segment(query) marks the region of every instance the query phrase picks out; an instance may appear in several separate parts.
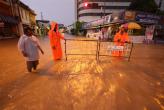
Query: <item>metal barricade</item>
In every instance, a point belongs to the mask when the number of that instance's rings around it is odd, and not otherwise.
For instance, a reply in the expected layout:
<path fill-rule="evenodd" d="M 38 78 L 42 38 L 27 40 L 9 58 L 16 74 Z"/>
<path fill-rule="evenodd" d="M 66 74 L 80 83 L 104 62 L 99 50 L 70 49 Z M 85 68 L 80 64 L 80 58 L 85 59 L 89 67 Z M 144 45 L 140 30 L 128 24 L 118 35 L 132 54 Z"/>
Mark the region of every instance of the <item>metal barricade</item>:
<path fill-rule="evenodd" d="M 117 45 L 117 42 L 102 41 L 100 41 L 99 44 L 98 56 L 98 60 L 99 60 L 101 56 L 117 57 L 121 57 L 129 59 L 127 60 L 130 61 L 131 56 L 133 47 L 133 43 L 123 43 L 123 45 Z M 121 53 L 121 55 L 115 55 L 115 53 Z"/>
<path fill-rule="evenodd" d="M 97 58 L 98 51 L 97 53 L 98 50 L 98 47 L 99 45 L 97 40 L 91 40 L 75 39 L 65 39 L 65 57 L 67 61 L 69 55 L 70 56 L 76 55 L 80 56 L 78 55 L 84 56 L 88 55 L 89 56 L 95 56 L 97 61 L 98 56 Z"/>
<path fill-rule="evenodd" d="M 65 39 L 65 57 L 67 61 L 68 57 L 68 56 L 75 55 L 88 56 L 86 55 L 95 56 L 97 61 L 99 61 L 101 56 L 112 57 L 120 57 L 127 58 L 129 62 L 130 60 L 130 59 L 133 47 L 133 43 L 124 43 L 124 45 L 122 46 L 116 45 L 115 42 L 104 41 L 94 40 L 72 39 Z M 120 56 L 114 56 L 113 53 L 115 52 L 118 51 L 122 52 L 122 55 Z"/>

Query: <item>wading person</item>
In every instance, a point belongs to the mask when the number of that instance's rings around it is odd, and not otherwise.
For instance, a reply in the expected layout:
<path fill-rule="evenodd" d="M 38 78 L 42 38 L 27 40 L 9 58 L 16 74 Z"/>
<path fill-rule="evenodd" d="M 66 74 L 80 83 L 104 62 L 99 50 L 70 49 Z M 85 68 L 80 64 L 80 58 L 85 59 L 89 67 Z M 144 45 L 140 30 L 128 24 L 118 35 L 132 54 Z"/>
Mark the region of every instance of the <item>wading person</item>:
<path fill-rule="evenodd" d="M 50 44 L 52 51 L 54 61 L 59 60 L 62 58 L 62 52 L 61 43 L 61 39 L 64 39 L 64 36 L 59 32 L 58 28 L 58 24 L 54 22 L 51 22 L 51 28 L 49 32 L 48 33 L 49 38 L 50 40 Z"/>
<path fill-rule="evenodd" d="M 121 27 L 119 31 L 115 34 L 114 39 L 114 44 L 117 46 L 124 46 L 126 42 L 127 43 L 130 42 L 130 41 L 127 31 L 124 27 Z M 112 54 L 114 55 L 112 56 L 123 56 L 124 54 L 123 50 L 114 50 Z"/>
<path fill-rule="evenodd" d="M 38 39 L 33 35 L 31 34 L 33 33 L 31 28 L 29 27 L 27 27 L 24 31 L 24 35 L 20 37 L 19 41 L 18 42 L 18 48 L 23 55 L 26 59 L 27 68 L 28 72 L 32 72 L 33 69 L 35 73 L 37 68 L 37 67 L 39 63 L 39 49 L 43 55 L 44 53 L 41 47 Z"/>

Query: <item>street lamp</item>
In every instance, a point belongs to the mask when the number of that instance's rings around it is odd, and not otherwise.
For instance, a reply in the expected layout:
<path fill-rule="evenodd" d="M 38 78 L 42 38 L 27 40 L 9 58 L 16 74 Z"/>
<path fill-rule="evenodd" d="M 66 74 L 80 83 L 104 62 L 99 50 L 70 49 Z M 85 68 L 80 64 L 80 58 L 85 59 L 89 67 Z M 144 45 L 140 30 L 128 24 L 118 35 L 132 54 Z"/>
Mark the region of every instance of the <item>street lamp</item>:
<path fill-rule="evenodd" d="M 106 6 L 105 8 L 106 4 L 105 5 L 106 2 L 104 0 L 103 5 L 102 7 L 101 5 L 101 9 L 102 15 L 101 13 L 101 18 L 103 18 L 103 23 L 101 28 L 101 24 L 100 27 L 100 31 L 102 32 L 102 36 L 104 39 L 104 33 L 105 35 L 104 30 L 102 30 L 103 27 L 105 23 L 105 14 L 106 16 L 105 10 Z M 103 9 L 103 7 L 104 7 L 104 8 Z"/>

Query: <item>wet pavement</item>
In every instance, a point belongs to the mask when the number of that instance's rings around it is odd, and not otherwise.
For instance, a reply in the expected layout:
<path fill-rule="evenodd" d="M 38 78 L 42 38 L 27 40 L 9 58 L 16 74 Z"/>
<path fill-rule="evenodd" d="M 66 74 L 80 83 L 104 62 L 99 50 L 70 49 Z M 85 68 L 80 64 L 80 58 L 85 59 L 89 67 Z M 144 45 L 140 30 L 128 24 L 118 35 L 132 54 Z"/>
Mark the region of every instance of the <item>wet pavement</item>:
<path fill-rule="evenodd" d="M 164 110 L 164 45 L 153 45 L 135 44 L 130 63 L 122 59 L 114 58 L 107 58 L 102 57 L 99 63 L 96 62 L 95 57 L 87 56 L 80 57 L 74 56 L 68 57 L 68 61 L 63 60 L 59 61 L 53 62 L 49 45 L 48 39 L 42 39 L 42 46 L 45 51 L 45 55 L 41 56 L 41 58 L 38 73 L 27 73 L 24 59 L 21 55 L 17 50 L 17 39 L 12 39 L 8 40 L 1 40 L 0 43 L 0 110 Z"/>

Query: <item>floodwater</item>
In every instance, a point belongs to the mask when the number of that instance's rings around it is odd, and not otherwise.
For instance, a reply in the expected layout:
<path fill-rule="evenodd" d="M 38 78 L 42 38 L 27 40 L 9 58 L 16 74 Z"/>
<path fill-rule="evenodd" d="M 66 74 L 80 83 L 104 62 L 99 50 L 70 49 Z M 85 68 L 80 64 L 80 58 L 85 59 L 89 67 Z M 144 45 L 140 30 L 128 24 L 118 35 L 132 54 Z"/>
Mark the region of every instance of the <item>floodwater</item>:
<path fill-rule="evenodd" d="M 68 56 L 68 60 L 65 62 L 65 57 L 59 61 L 53 62 L 50 48 L 48 39 L 42 39 L 41 42 L 43 48 L 45 52 L 45 54 L 41 56 L 38 73 L 27 73 L 26 67 L 24 59 L 17 49 L 17 39 L 12 39 L 8 40 L 4 40 L 0 41 L 0 110 L 164 110 L 164 45 L 153 45 L 135 44 L 130 62 L 119 58 L 101 57 L 99 62 L 95 61 L 95 56 Z M 76 43 L 68 46 L 74 48 L 80 43 Z M 81 48 L 78 52 L 87 50 Z M 64 45 L 62 42 L 63 46 L 63 53 L 64 51 Z M 92 44 L 93 47 L 96 44 Z M 87 49 L 91 47 L 86 47 Z"/>

